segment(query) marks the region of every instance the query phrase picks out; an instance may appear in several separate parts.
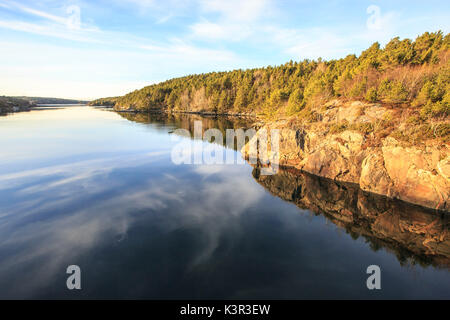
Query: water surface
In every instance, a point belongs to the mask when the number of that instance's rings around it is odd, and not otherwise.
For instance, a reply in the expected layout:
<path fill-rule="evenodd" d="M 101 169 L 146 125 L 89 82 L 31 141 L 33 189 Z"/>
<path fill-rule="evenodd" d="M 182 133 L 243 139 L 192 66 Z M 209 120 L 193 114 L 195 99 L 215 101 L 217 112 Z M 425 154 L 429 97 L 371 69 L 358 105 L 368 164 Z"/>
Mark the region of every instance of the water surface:
<path fill-rule="evenodd" d="M 178 128 L 190 129 L 199 116 L 123 114 L 87 107 L 57 108 L 8 115 L 0 118 L 0 298 L 51 298 L 242 299 L 376 298 L 450 298 L 450 248 L 448 215 L 364 193 L 353 186 L 339 184 L 285 169 L 275 176 L 261 176 L 258 169 L 248 165 L 176 165 L 172 163 L 173 131 Z M 75 264 L 82 269 L 82 291 L 69 291 L 66 287 L 66 267 Z M 366 286 L 367 266 L 377 264 L 382 269 L 382 291 L 369 291 Z M 222 129 L 244 127 L 250 125 L 242 120 L 203 118 L 204 126 Z"/>

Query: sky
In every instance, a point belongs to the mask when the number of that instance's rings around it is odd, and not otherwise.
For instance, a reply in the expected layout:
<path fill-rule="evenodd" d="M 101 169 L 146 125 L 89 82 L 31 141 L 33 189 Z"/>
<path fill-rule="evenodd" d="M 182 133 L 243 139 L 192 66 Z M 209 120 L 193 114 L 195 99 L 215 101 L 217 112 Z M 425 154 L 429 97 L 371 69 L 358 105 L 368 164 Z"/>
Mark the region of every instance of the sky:
<path fill-rule="evenodd" d="M 279 65 L 291 60 L 340 58 L 352 53 L 358 54 L 376 41 L 383 45 L 396 36 L 413 39 L 424 32 L 441 30 L 447 34 L 450 29 L 450 4 L 448 0 L 329 0 L 149 0 L 0 0 L 0 95 L 18 95 L 86 99 L 121 95 L 147 85 L 190 74 Z"/>

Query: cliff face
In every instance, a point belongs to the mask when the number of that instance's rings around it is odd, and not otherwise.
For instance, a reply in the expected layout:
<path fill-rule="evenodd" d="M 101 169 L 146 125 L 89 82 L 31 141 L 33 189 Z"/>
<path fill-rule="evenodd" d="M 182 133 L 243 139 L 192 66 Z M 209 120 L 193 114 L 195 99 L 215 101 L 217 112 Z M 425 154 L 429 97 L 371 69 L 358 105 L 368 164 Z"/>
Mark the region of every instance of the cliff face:
<path fill-rule="evenodd" d="M 295 169 L 281 170 L 278 174 L 270 176 L 259 175 L 259 168 L 255 168 L 253 172 L 255 179 L 271 193 L 302 208 L 324 215 L 335 224 L 343 228 L 355 238 L 362 236 L 368 240 L 375 251 L 382 246 L 395 254 L 401 262 L 419 263 L 425 265 L 432 265 L 446 268 L 450 268 L 450 226 L 449 216 L 445 213 L 438 215 L 432 210 L 394 200 L 386 200 L 386 198 L 365 192 L 356 186 L 327 180 L 297 171 Z"/>
<path fill-rule="evenodd" d="M 412 144 L 398 138 L 402 134 L 410 132 L 412 124 L 408 123 L 404 114 L 393 114 L 393 110 L 374 104 L 350 103 L 346 104 L 335 102 L 327 107 L 318 115 L 319 121 L 311 123 L 293 124 L 287 120 L 270 123 L 263 127 L 268 130 L 280 129 L 279 164 L 288 167 L 294 167 L 318 176 L 340 181 L 358 184 L 363 190 L 431 208 L 450 211 L 450 161 L 448 144 L 441 139 L 426 138 L 421 142 Z M 244 157 L 255 156 L 249 154 L 248 144 L 242 150 Z M 442 124 L 448 126 L 447 118 Z M 371 128 L 365 132 L 363 128 Z M 399 119 L 386 121 L 386 119 Z M 423 127 L 417 126 L 417 130 Z"/>

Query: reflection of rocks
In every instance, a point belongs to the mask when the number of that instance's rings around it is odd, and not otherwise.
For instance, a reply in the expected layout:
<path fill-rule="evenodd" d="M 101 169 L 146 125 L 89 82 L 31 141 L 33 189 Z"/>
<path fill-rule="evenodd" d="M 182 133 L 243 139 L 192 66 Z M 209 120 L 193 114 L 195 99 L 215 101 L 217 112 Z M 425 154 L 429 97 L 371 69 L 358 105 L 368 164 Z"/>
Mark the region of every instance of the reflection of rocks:
<path fill-rule="evenodd" d="M 362 236 L 370 241 L 372 248 L 377 249 L 383 246 L 394 253 L 402 263 L 408 261 L 425 265 L 432 265 L 450 268 L 450 217 L 444 213 L 439 213 L 435 211 L 365 192 L 355 185 L 339 183 L 294 170 L 281 170 L 278 174 L 271 176 L 265 176 L 259 175 L 259 169 L 255 168 L 253 174 L 257 181 L 273 194 L 285 200 L 295 203 L 298 207 L 311 210 L 318 214 L 323 214 L 335 224 L 346 229 L 354 237 Z"/>

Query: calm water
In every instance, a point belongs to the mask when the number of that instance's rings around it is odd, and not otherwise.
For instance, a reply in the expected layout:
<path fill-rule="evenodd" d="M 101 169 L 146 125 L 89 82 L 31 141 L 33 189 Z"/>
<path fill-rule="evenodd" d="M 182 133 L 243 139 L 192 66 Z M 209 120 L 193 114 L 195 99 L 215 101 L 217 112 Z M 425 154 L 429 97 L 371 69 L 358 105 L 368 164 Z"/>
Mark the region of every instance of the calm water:
<path fill-rule="evenodd" d="M 338 184 L 293 171 L 282 171 L 274 176 L 259 176 L 259 170 L 248 165 L 216 166 L 173 165 L 170 155 L 175 143 L 170 132 L 179 127 L 191 129 L 194 116 L 171 117 L 121 114 L 86 107 L 39 110 L 0 117 L 0 298 L 138 298 L 159 299 L 178 298 L 235 299 L 375 298 L 450 298 L 450 228 L 448 216 L 366 194 L 351 186 Z M 82 291 L 66 290 L 66 267 L 75 264 L 82 269 Z M 367 266 L 377 264 L 382 269 L 382 290 L 374 292 L 366 288 Z M 223 129 L 246 126 L 245 122 L 204 119 L 204 126 Z"/>

